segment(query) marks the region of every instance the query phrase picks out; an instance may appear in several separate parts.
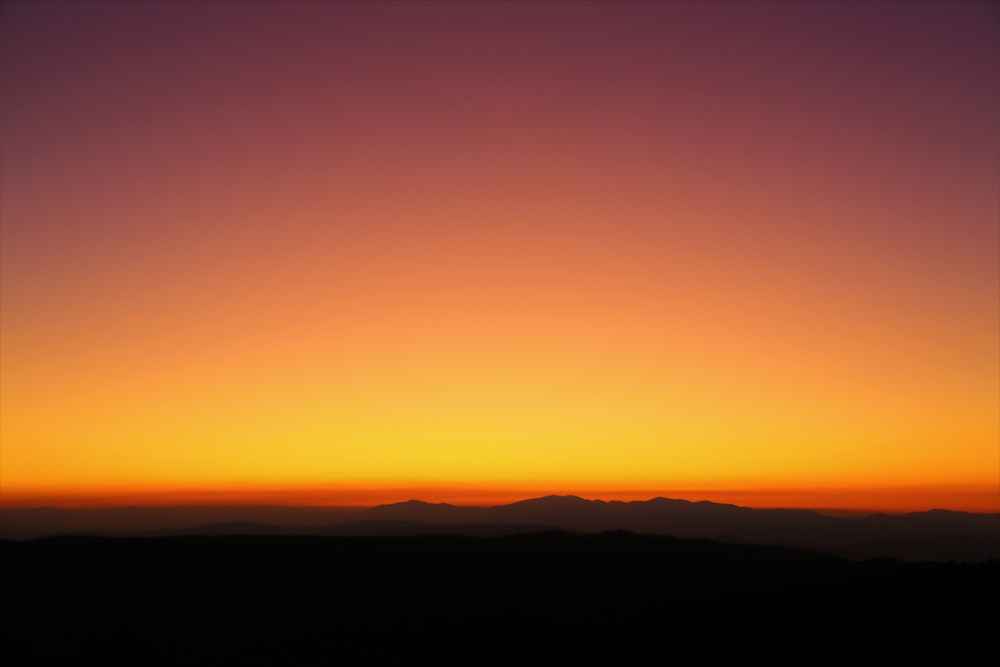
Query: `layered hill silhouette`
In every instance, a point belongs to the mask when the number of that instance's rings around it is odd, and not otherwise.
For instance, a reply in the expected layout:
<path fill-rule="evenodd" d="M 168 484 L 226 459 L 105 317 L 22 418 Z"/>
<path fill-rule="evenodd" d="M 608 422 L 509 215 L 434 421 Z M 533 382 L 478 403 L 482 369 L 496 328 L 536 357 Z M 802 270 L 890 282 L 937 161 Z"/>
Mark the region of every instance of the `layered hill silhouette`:
<path fill-rule="evenodd" d="M 765 661 L 768 665 L 859 662 L 972 663 L 995 650 L 996 600 L 1000 594 L 1000 515 L 936 511 L 895 516 L 835 517 L 799 510 L 768 510 L 662 498 L 633 502 L 610 502 L 552 495 L 494 507 L 468 507 L 412 501 L 365 508 L 222 507 L 4 510 L 0 543 L 4 600 L 9 609 L 2 655 L 17 664 L 186 665 L 387 665 L 632 664 L 650 661 Z"/>
<path fill-rule="evenodd" d="M 498 536 L 555 531 L 590 533 L 622 530 L 646 534 L 809 549 L 856 560 L 886 557 L 909 561 L 957 561 L 980 562 L 1000 558 L 1000 514 L 978 514 L 938 510 L 898 515 L 830 516 L 807 510 L 781 509 L 754 509 L 736 505 L 663 498 L 632 502 L 589 500 L 574 496 L 546 496 L 498 506 L 482 507 L 411 501 L 364 508 L 289 507 L 141 507 L 77 510 L 49 508 L 3 510 L 0 514 L 0 538 L 22 540 L 55 535 L 132 536 L 211 535 L 413 536 L 432 535 Z"/>

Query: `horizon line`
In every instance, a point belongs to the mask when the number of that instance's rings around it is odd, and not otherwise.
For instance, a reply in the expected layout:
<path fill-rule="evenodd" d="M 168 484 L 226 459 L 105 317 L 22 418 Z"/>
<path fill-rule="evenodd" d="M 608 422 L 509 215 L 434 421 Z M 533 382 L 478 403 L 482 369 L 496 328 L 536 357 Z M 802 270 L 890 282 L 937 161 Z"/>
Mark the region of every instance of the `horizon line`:
<path fill-rule="evenodd" d="M 725 505 L 765 510 L 800 510 L 829 515 L 897 515 L 935 511 L 945 511 L 978 514 L 1000 514 L 1000 488 L 986 500 L 980 491 L 947 487 L 926 487 L 901 489 L 903 496 L 924 496 L 925 503 L 894 496 L 891 489 L 874 487 L 859 495 L 859 488 L 824 489 L 815 491 L 801 490 L 738 489 L 656 491 L 646 490 L 604 492 L 559 490 L 465 489 L 439 487 L 400 487 L 356 490 L 336 489 L 233 489 L 157 491 L 119 491 L 64 493 L 4 493 L 0 501 L 0 510 L 38 510 L 43 509 L 84 510 L 185 507 L 259 507 L 353 509 L 360 510 L 409 502 L 466 507 L 495 507 L 550 497 L 577 498 L 588 502 L 619 503 L 649 502 L 658 499 Z M 933 504 L 928 496 L 947 497 L 959 502 Z M 866 496 L 870 502 L 835 503 L 846 495 L 855 500 Z"/>

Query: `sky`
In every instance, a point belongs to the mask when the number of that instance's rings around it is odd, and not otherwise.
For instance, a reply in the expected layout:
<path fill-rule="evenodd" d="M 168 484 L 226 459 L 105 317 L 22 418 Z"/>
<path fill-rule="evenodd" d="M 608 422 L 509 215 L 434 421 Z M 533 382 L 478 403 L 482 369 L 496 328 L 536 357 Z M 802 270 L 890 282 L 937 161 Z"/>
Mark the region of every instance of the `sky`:
<path fill-rule="evenodd" d="M 0 499 L 2 507 L 219 502 L 354 504 L 419 499 L 486 504 L 553 492 L 626 500 L 662 496 L 750 505 L 902 511 L 1000 511 L 1000 7 L 991 2 L 223 2 L 43 2 L 5 2 L 0 8 Z"/>

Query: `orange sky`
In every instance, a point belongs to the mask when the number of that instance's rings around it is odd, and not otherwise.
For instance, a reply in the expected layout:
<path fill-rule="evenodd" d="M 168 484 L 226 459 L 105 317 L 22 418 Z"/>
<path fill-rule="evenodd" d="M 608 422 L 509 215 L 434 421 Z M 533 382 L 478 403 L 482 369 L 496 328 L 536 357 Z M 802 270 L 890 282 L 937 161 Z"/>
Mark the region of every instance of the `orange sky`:
<path fill-rule="evenodd" d="M 496 502 L 555 492 L 609 498 L 668 496 L 773 506 L 1000 511 L 1000 17 L 991 3 L 490 3 L 290 3 L 3 3 L 0 20 L 0 260 L 0 505 L 205 501 L 347 503 L 409 499 Z"/>

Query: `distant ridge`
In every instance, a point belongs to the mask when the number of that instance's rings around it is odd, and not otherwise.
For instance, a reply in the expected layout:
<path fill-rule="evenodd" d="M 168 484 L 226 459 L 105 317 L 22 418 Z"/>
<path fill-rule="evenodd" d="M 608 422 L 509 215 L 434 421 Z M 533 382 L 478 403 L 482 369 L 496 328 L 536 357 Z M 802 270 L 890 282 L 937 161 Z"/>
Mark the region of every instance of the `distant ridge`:
<path fill-rule="evenodd" d="M 854 560 L 886 557 L 909 560 L 977 562 L 1000 558 L 1000 514 L 977 514 L 940 510 L 899 515 L 831 516 L 804 509 L 756 509 L 729 504 L 658 497 L 643 501 L 590 500 L 572 495 L 549 495 L 496 506 L 463 506 L 414 500 L 365 508 L 273 507 L 212 507 L 198 508 L 144 507 L 77 510 L 45 509 L 8 509 L 0 512 L 0 538 L 19 540 L 66 534 L 105 535 L 143 534 L 176 535 L 188 534 L 211 535 L 422 535 L 426 534 L 505 535 L 553 530 L 587 533 L 621 530 L 639 533 L 811 549 Z"/>

